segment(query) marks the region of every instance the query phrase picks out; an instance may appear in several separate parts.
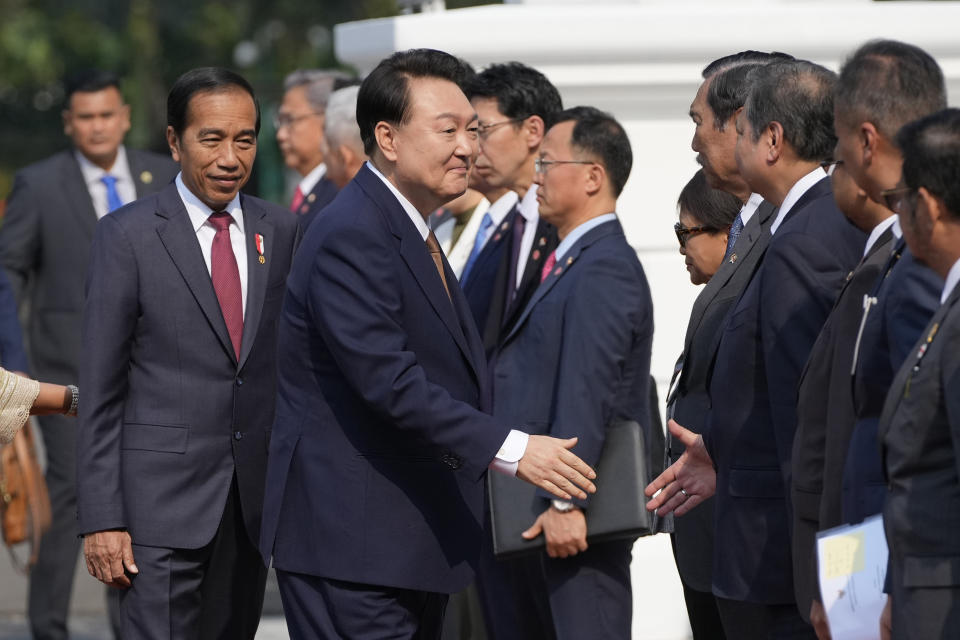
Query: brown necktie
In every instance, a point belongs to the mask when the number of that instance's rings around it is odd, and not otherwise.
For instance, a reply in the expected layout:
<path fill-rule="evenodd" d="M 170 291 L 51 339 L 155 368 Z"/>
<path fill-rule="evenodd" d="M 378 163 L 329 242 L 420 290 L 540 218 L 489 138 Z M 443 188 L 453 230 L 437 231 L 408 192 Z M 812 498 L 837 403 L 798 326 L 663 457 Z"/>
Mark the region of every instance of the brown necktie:
<path fill-rule="evenodd" d="M 431 230 L 425 242 L 437 269 L 448 296 L 452 300 L 446 279 L 443 264 L 443 255 L 437 239 L 433 231 Z"/>

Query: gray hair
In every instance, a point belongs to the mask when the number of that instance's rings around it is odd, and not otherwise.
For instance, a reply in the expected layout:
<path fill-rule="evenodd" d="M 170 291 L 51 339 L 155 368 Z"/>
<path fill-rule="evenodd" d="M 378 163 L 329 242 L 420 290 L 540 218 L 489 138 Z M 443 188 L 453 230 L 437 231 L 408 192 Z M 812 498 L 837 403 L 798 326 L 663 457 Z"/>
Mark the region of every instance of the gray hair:
<path fill-rule="evenodd" d="M 330 148 L 346 145 L 362 155 L 364 148 L 356 118 L 357 98 L 360 86 L 354 85 L 336 91 L 331 94 L 328 100 L 324 125 L 324 135 Z"/>
<path fill-rule="evenodd" d="M 340 82 L 346 82 L 352 79 L 350 75 L 342 71 L 309 69 L 300 69 L 291 73 L 285 78 L 284 87 L 285 92 L 298 87 L 304 87 L 307 99 L 313 109 L 320 114 L 324 114 L 330 96 Z"/>

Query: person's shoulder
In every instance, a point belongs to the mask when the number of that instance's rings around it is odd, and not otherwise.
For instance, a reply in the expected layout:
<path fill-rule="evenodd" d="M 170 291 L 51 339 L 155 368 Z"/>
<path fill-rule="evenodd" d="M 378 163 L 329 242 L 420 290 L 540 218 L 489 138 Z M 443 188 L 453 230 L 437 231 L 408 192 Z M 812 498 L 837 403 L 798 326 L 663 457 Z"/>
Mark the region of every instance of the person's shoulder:
<path fill-rule="evenodd" d="M 24 167 L 17 171 L 16 178 L 32 184 L 39 182 L 49 182 L 58 180 L 64 169 L 72 162 L 74 166 L 78 166 L 71 150 L 67 149 L 56 153 Z"/>

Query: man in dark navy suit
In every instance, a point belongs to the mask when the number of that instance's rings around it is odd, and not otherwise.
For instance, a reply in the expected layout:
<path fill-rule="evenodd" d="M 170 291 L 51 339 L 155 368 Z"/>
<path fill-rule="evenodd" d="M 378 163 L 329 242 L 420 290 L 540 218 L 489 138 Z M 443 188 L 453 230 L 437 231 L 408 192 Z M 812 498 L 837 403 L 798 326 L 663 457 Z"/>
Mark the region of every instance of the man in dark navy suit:
<path fill-rule="evenodd" d="M 835 205 L 829 181 L 820 164 L 834 149 L 832 94 L 836 76 L 824 68 L 806 61 L 781 61 L 762 66 L 753 72 L 751 93 L 737 123 L 737 164 L 750 187 L 779 206 L 764 259 L 726 320 L 709 389 L 712 405 L 706 441 L 672 421 L 670 431 L 688 446 L 685 454 L 646 489 L 649 495 L 664 489 L 647 507 L 683 514 L 716 492 L 716 533 L 713 584 L 727 636 L 735 638 L 814 638 L 813 629 L 802 620 L 795 601 L 790 548 L 791 453 L 796 426 L 796 390 L 803 365 L 847 275 L 861 258 L 866 236 L 849 223 Z"/>
<path fill-rule="evenodd" d="M 633 159 L 627 134 L 613 118 L 591 107 L 578 107 L 560 113 L 541 145 L 537 177 L 540 215 L 557 229 L 560 244 L 546 259 L 540 285 L 501 345 L 496 361 L 494 415 L 507 422 L 528 425 L 531 431 L 563 438 L 578 437 L 577 453 L 588 463 L 596 463 L 604 446 L 606 425 L 618 419 L 649 423 L 648 390 L 653 321 L 652 301 L 645 276 L 635 252 L 626 240 L 616 212 L 616 201 L 630 173 Z M 495 638 L 630 639 L 632 600 L 630 580 L 631 538 L 587 545 L 586 500 L 563 501 L 541 492 L 542 513 L 523 535 L 529 539 L 543 534 L 547 550 L 521 560 L 528 568 L 513 597 L 538 600 L 539 607 L 518 607 L 521 620 L 515 628 L 504 628 L 514 621 L 499 619 L 495 609 L 489 620 Z"/>
<path fill-rule="evenodd" d="M 888 577 L 891 624 L 884 629 L 896 640 L 956 637 L 960 622 L 960 473 L 960 321 L 960 187 L 956 177 L 960 168 L 960 109 L 946 109 L 904 126 L 895 137 L 903 156 L 902 180 L 890 195 L 912 254 L 945 280 L 940 299 L 941 304 L 897 372 L 884 405 L 878 429 L 888 488 L 882 516 L 890 554 Z"/>
<path fill-rule="evenodd" d="M 327 175 L 327 168 L 324 162 L 324 122 L 327 103 L 332 92 L 346 85 L 348 76 L 342 72 L 309 69 L 293 71 L 284 81 L 284 96 L 275 118 L 276 139 L 287 167 L 297 172 L 300 176 L 290 207 L 293 212 L 301 216 L 301 227 L 306 228 L 313 219 L 336 195 L 338 187 Z"/>
<path fill-rule="evenodd" d="M 539 217 L 536 192 L 534 163 L 543 137 L 563 105 L 558 91 L 541 72 L 517 62 L 491 65 L 468 82 L 466 92 L 479 116 L 480 155 L 475 170 L 492 188 L 507 188 L 519 196 L 518 205 L 499 220 L 492 220 L 485 246 L 476 259 L 476 274 L 468 265 L 463 273 L 472 272 L 466 277 L 464 290 L 474 309 L 483 309 L 485 317 L 477 321 L 487 354 L 491 355 L 499 340 L 511 327 L 539 284 L 539 273 L 545 260 L 557 243 L 555 229 Z"/>
<path fill-rule="evenodd" d="M 433 638 L 439 635 L 447 594 L 463 589 L 472 578 L 480 550 L 485 473 L 490 466 L 533 483 L 562 498 L 585 497 L 595 473 L 569 450 L 577 441 L 528 434 L 481 411 L 486 376 L 484 352 L 465 299 L 426 221 L 433 211 L 464 192 L 477 150 L 476 113 L 459 87 L 469 67 L 444 52 L 422 49 L 399 52 L 381 62 L 362 83 L 357 102 L 358 123 L 370 161 L 308 230 L 292 267 L 279 330 L 280 383 L 277 415 L 271 440 L 261 547 L 264 557 L 273 556 L 290 633 L 295 638 Z"/>
<path fill-rule="evenodd" d="M 790 58 L 785 54 L 745 51 L 712 61 L 702 72 L 704 79 L 690 107 L 689 114 L 695 126 L 691 145 L 711 187 L 733 194 L 744 204 L 728 235 L 728 248 L 723 263 L 698 296 L 691 311 L 683 351 L 675 369 L 676 373 L 667 403 L 667 415 L 692 431 L 702 434 L 707 425 L 710 408 L 708 386 L 723 320 L 746 286 L 766 249 L 775 206 L 751 190 L 740 174 L 735 157 L 737 135 L 735 121 L 746 100 L 749 90 L 748 76 L 753 68 L 772 60 Z M 672 541 L 694 640 L 725 639 L 712 587 L 714 510 L 711 498 L 687 516 L 675 520 Z M 672 440 L 669 453 L 671 461 L 676 461 L 684 450 L 682 443 Z"/>

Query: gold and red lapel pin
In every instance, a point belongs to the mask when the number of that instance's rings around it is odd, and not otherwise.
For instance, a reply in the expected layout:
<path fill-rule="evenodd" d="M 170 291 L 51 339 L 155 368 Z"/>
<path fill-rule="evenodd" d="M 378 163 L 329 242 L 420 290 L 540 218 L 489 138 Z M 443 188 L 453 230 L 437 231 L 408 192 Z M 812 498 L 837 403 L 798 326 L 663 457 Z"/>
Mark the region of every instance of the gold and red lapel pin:
<path fill-rule="evenodd" d="M 259 264 L 265 264 L 265 260 L 263 244 L 263 236 L 260 234 L 255 234 L 255 243 L 259 256 Z"/>

